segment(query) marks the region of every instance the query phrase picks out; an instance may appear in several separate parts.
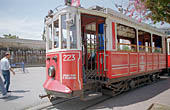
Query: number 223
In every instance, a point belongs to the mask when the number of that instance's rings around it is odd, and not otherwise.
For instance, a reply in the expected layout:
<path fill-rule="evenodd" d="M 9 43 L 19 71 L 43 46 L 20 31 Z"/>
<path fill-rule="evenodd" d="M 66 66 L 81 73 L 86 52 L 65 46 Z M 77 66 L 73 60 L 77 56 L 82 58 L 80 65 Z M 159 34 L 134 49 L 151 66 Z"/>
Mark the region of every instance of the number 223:
<path fill-rule="evenodd" d="M 75 61 L 75 54 L 71 54 L 73 55 L 63 55 L 63 61 Z"/>

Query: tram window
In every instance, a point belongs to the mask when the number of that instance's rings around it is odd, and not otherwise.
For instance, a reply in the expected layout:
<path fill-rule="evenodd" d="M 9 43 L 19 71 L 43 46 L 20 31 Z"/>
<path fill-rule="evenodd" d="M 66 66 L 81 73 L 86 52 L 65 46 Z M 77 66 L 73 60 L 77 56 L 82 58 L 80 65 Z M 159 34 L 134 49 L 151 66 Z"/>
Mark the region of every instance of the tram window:
<path fill-rule="evenodd" d="M 76 49 L 77 47 L 77 39 L 76 32 L 77 34 L 76 29 L 76 23 L 73 23 L 75 24 L 71 26 L 70 29 L 70 44 L 71 48 L 70 46 L 71 49 Z"/>
<path fill-rule="evenodd" d="M 153 35 L 153 40 L 152 45 L 154 54 L 155 53 L 162 53 L 162 37 L 157 35 Z"/>
<path fill-rule="evenodd" d="M 90 53 L 94 51 L 95 51 L 95 41 L 96 37 L 93 33 L 89 33 L 88 35 L 87 33 L 87 52 Z"/>
<path fill-rule="evenodd" d="M 55 20 L 57 21 L 54 21 L 54 39 L 53 37 L 54 41 L 54 48 L 58 48 L 59 46 L 59 20 Z"/>
<path fill-rule="evenodd" d="M 127 50 L 127 51 L 130 51 L 131 50 L 131 46 L 129 46 L 131 43 L 130 40 L 126 40 L 126 39 L 120 39 L 120 43 L 122 43 L 122 44 L 127 44 L 127 45 L 120 45 L 120 50 Z M 129 44 L 129 45 L 128 44 Z"/>
<path fill-rule="evenodd" d="M 136 30 L 134 28 L 123 25 L 122 24 L 118 24 L 117 27 L 117 33 L 118 45 L 117 43 L 118 47 L 118 51 L 126 51 L 135 52 L 137 51 L 137 47 L 136 34 Z"/>
<path fill-rule="evenodd" d="M 52 49 L 52 26 L 51 23 L 48 27 L 48 31 L 49 33 L 48 32 L 49 45 L 49 49 Z"/>
<path fill-rule="evenodd" d="M 62 34 L 61 43 L 62 49 L 68 48 L 67 47 L 67 35 L 66 22 L 66 14 L 65 14 L 61 16 L 62 30 Z"/>
<path fill-rule="evenodd" d="M 139 47 L 139 52 L 145 52 L 149 53 L 153 51 L 150 50 L 152 50 L 151 45 L 151 34 L 147 32 L 140 30 L 138 32 L 139 43 L 138 41 Z"/>

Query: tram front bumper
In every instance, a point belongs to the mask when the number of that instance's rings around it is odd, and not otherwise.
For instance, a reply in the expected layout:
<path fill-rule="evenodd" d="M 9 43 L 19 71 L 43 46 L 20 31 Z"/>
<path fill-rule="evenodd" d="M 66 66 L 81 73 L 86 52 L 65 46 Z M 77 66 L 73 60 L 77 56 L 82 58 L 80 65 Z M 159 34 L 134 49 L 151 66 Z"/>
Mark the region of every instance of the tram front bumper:
<path fill-rule="evenodd" d="M 49 91 L 53 91 L 51 92 L 56 93 L 57 92 L 58 93 L 71 94 L 72 92 L 72 90 L 66 86 L 61 83 L 57 80 L 47 79 L 49 80 L 46 80 L 43 86 L 45 90 L 49 92 Z"/>

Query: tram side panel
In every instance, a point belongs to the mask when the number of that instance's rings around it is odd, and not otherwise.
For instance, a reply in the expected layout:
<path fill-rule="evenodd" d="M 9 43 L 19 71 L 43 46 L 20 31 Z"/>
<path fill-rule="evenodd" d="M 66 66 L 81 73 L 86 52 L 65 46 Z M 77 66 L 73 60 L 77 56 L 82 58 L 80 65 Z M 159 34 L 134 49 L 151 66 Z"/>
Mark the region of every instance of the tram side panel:
<path fill-rule="evenodd" d="M 107 76 L 110 79 L 114 78 L 118 78 L 132 75 L 155 71 L 160 71 L 158 70 L 165 69 L 166 67 L 166 60 L 165 47 L 164 42 L 162 46 L 163 46 L 162 53 L 156 53 L 138 52 L 127 52 L 117 51 L 116 48 L 117 43 L 116 40 L 116 31 L 115 24 L 116 23 L 112 22 L 112 49 L 115 51 L 108 51 L 106 52 L 107 56 L 106 58 Z M 162 39 L 164 39 L 163 37 Z M 169 58 L 170 60 L 170 57 Z"/>
<path fill-rule="evenodd" d="M 146 72 L 158 71 L 166 68 L 166 55 L 161 53 L 146 53 L 128 52 L 119 52 L 117 51 L 113 52 L 108 51 L 107 54 L 108 54 L 107 61 L 107 69 L 108 69 L 107 73 L 107 77 L 110 79 L 114 78 L 118 78 L 133 75 L 140 74 Z"/>
<path fill-rule="evenodd" d="M 136 52 L 133 53 L 129 53 L 129 65 L 130 63 L 129 68 L 129 73 L 132 75 L 138 73 L 138 68 L 139 70 L 138 64 L 139 62 L 138 55 L 139 57 L 138 53 L 134 53 Z"/>
<path fill-rule="evenodd" d="M 153 70 L 155 70 L 159 69 L 159 55 L 157 53 L 153 53 Z"/>
<path fill-rule="evenodd" d="M 83 76 L 82 71 L 82 61 L 81 52 L 68 52 L 70 53 L 65 52 L 67 53 L 62 53 L 62 72 L 61 70 L 62 76 L 62 83 L 70 88 L 71 90 L 76 91 L 81 90 L 82 88 L 82 74 Z"/>
<path fill-rule="evenodd" d="M 138 57 L 139 61 L 138 64 L 139 68 L 138 72 L 145 72 L 146 70 L 146 54 L 144 53 L 138 53 Z"/>
<path fill-rule="evenodd" d="M 168 55 L 168 68 L 170 68 L 170 55 Z"/>
<path fill-rule="evenodd" d="M 47 54 L 46 69 L 47 67 L 46 71 L 47 75 L 46 73 L 47 78 L 43 86 L 44 86 L 44 88 L 50 91 L 52 91 L 64 93 L 70 93 L 74 91 L 78 91 L 82 89 L 82 69 L 81 52 L 79 51 L 70 52 L 66 51 L 68 52 L 59 52 L 51 54 Z M 53 66 L 54 68 L 55 66 L 55 76 L 50 76 L 49 73 L 49 68 Z M 56 61 L 55 58 L 55 57 L 57 57 Z"/>
<path fill-rule="evenodd" d="M 129 74 L 129 54 L 128 53 L 120 52 L 112 52 L 111 55 L 111 78 L 116 78 L 126 76 L 130 75 Z"/>
<path fill-rule="evenodd" d="M 152 71 L 153 67 L 152 64 L 153 66 L 153 57 L 152 53 L 147 53 L 147 71 Z"/>
<path fill-rule="evenodd" d="M 162 69 L 166 68 L 166 55 L 164 54 L 159 54 L 159 69 Z"/>

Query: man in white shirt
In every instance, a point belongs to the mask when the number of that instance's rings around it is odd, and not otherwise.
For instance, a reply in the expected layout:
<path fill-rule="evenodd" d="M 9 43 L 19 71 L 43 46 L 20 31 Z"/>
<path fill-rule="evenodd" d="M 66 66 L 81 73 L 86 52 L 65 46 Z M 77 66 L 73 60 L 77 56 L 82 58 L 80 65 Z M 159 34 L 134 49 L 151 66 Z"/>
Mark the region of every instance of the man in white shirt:
<path fill-rule="evenodd" d="M 10 81 L 10 71 L 12 71 L 12 72 L 15 76 L 15 73 L 11 67 L 8 59 L 10 58 L 10 54 L 11 53 L 7 52 L 5 53 L 5 57 L 1 59 L 1 69 L 3 76 L 5 80 L 4 84 L 6 88 L 7 93 L 8 92 L 12 92 L 7 89 L 9 89 Z"/>
<path fill-rule="evenodd" d="M 1 62 L 0 64 L 0 89 L 3 96 L 4 97 L 8 97 L 10 95 L 8 94 L 7 93 L 7 92 L 4 86 L 3 79 L 2 81 L 1 74 Z"/>

